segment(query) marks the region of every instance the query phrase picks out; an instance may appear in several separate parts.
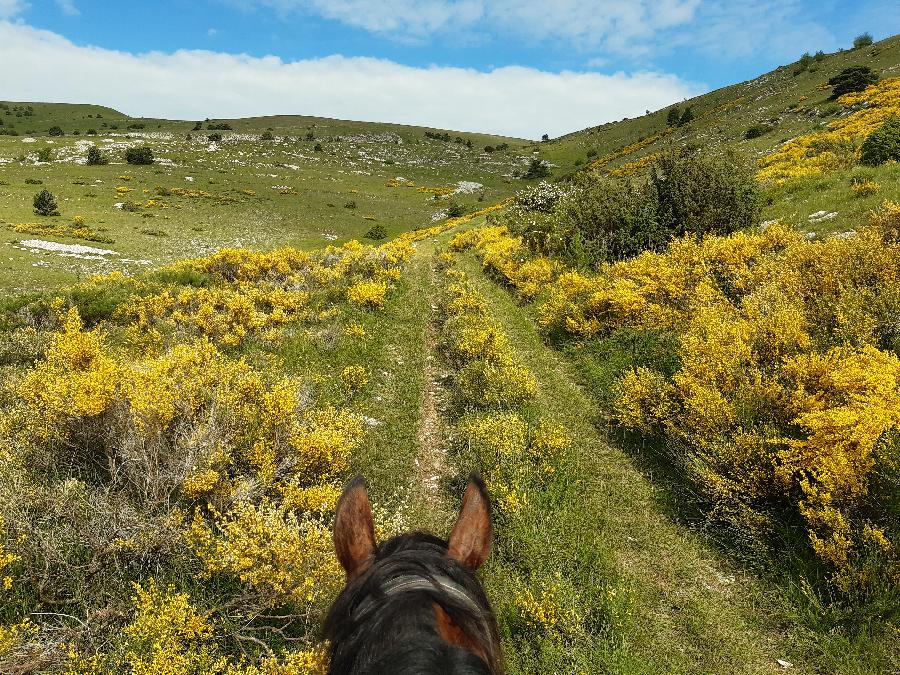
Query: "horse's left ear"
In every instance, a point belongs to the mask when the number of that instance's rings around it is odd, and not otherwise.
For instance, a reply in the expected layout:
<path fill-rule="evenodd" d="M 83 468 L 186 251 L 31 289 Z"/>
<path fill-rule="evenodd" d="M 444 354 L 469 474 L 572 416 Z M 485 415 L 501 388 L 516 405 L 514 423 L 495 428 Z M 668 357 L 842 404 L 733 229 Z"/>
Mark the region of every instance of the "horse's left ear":
<path fill-rule="evenodd" d="M 359 476 L 346 487 L 337 504 L 333 536 L 336 554 L 349 579 L 353 579 L 366 570 L 373 558 L 376 550 L 373 518 L 364 479 Z"/>
<path fill-rule="evenodd" d="M 462 502 L 460 514 L 449 538 L 448 555 L 470 569 L 475 570 L 484 563 L 489 553 L 492 536 L 492 532 L 489 496 L 485 484 L 474 472 L 470 477 Z"/>

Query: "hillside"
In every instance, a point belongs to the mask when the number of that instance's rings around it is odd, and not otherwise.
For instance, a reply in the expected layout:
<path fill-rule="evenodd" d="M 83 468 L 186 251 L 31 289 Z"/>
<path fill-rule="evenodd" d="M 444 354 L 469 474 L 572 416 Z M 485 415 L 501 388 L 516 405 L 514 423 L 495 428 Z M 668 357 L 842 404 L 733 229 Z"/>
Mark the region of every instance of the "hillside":
<path fill-rule="evenodd" d="M 805 69 L 798 69 L 798 63 L 785 65 L 749 81 L 729 86 L 676 104 L 681 112 L 690 106 L 694 120 L 684 126 L 670 127 L 666 123 L 670 107 L 639 117 L 592 127 L 536 146 L 543 158 L 555 165 L 554 174 L 560 176 L 587 169 L 633 175 L 645 170 L 647 161 L 666 149 L 695 145 L 710 153 L 721 153 L 731 150 L 750 161 L 761 159 L 791 139 L 820 130 L 851 112 L 830 98 L 829 79 L 849 66 L 866 65 L 883 78 L 900 77 L 900 36 L 894 36 L 866 48 L 822 55 Z M 854 199 L 850 191 L 851 173 L 794 184 L 788 193 L 777 191 L 767 198 L 768 204 L 763 214 L 765 220 L 780 218 L 799 228 L 820 232 L 835 232 L 849 229 L 885 196 L 900 194 L 900 183 L 895 168 L 882 172 L 883 194 L 867 199 Z M 823 210 L 837 213 L 837 217 L 821 223 L 810 222 L 809 216 Z M 754 126 L 760 129 L 759 137 L 747 139 L 746 132 Z"/>
<path fill-rule="evenodd" d="M 793 65 L 693 100 L 694 121 L 668 128 L 666 110 L 542 143 L 413 127 L 288 116 L 198 122 L 132 119 L 104 107 L 3 103 L 0 118 L 23 134 L 0 136 L 0 502 L 0 673 L 79 675 L 325 675 L 330 655 L 321 624 L 347 579 L 334 550 L 335 508 L 343 487 L 356 475 L 366 476 L 378 541 L 417 529 L 449 534 L 471 471 L 483 477 L 492 503 L 491 551 L 478 574 L 497 619 L 507 673 L 752 674 L 792 673 L 865 675 L 900 671 L 900 165 L 859 166 L 859 132 L 815 169 L 817 134 L 876 128 L 900 110 L 899 38 L 862 50 L 825 56 L 796 76 Z M 883 80 L 848 99 L 828 101 L 827 77 L 851 63 L 875 64 Z M 668 191 L 645 179 L 646 157 L 690 143 L 708 151 L 671 155 Z M 552 164 L 552 183 L 520 178 L 536 152 Z M 786 171 L 767 179 L 757 161 L 794 148 Z M 59 215 L 36 215 L 31 200 L 44 187 L 56 195 Z M 127 164 L 126 153 L 149 147 L 153 164 Z M 731 148 L 750 155 L 752 170 L 724 153 Z M 109 163 L 85 164 L 94 143 Z M 764 123 L 775 127 L 747 141 L 746 129 Z"/>
<path fill-rule="evenodd" d="M 0 289 L 25 291 L 67 283 L 89 274 L 115 270 L 133 271 L 229 246 L 268 249 L 286 245 L 308 247 L 363 237 L 375 224 L 383 225 L 383 238 L 442 219 L 452 203 L 468 211 L 509 196 L 518 186 L 513 175 L 528 162 L 521 154 L 522 141 L 414 127 L 291 116 L 205 122 L 170 121 L 129 118 L 113 110 L 92 106 L 9 102 L 0 105 L 1 131 L 15 129 L 19 136 L 0 135 L 0 235 L 9 263 L 0 270 Z M 32 210 L 32 198 L 41 189 L 49 189 L 57 198 L 60 215 L 39 223 Z M 123 159 L 127 148 L 149 146 L 157 158 L 151 166 L 128 165 Z M 18 243 L 35 239 L 92 248 L 96 250 L 52 251 Z M 87 149 L 95 143 L 110 163 L 102 166 L 85 166 Z M 506 145 L 507 149 L 492 153 L 483 152 L 486 146 Z M 64 136 L 49 136 L 51 127 L 58 127 Z"/>

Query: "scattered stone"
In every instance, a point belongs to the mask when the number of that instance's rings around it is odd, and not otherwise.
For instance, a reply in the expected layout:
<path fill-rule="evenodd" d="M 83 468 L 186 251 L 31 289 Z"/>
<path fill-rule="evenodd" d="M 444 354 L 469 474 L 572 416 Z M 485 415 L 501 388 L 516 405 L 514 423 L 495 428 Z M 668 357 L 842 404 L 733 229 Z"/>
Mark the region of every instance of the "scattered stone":
<path fill-rule="evenodd" d="M 828 220 L 835 218 L 838 214 L 838 212 L 818 211 L 808 216 L 808 220 L 811 222 L 820 222 Z"/>

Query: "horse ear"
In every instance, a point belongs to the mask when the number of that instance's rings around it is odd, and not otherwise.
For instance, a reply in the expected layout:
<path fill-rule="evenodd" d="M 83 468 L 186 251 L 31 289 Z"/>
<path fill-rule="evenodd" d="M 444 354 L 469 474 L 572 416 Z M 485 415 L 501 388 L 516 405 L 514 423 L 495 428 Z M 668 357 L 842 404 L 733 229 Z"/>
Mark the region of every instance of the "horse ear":
<path fill-rule="evenodd" d="M 481 566 L 487 558 L 491 544 L 492 532 L 489 497 L 485 484 L 474 472 L 470 477 L 463 498 L 459 517 L 449 537 L 448 555 L 473 571 Z"/>
<path fill-rule="evenodd" d="M 337 504 L 333 536 L 336 554 L 349 579 L 354 578 L 366 570 L 375 552 L 375 539 L 373 518 L 364 479 L 359 475 L 346 487 Z"/>

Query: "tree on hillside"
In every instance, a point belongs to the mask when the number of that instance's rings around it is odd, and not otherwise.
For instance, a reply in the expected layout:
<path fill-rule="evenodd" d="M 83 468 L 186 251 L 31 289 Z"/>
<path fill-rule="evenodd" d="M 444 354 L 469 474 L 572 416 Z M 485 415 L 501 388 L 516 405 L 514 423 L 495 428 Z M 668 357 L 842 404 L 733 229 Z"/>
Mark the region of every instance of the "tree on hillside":
<path fill-rule="evenodd" d="M 49 136 L 63 136 L 64 133 L 61 127 L 57 126 L 52 126 L 48 131 Z"/>
<path fill-rule="evenodd" d="M 546 134 L 543 134 L 541 139 L 543 143 L 544 142 L 548 142 L 550 140 L 549 138 L 549 134 L 545 133 Z"/>
<path fill-rule="evenodd" d="M 34 212 L 39 215 L 46 216 L 58 216 L 59 212 L 57 208 L 57 203 L 53 194 L 45 188 L 34 196 L 33 202 Z"/>
<path fill-rule="evenodd" d="M 677 126 L 682 126 L 687 124 L 694 120 L 694 114 L 691 106 L 687 106 L 680 118 Z"/>
<path fill-rule="evenodd" d="M 837 75 L 828 80 L 828 84 L 833 87 L 833 92 L 831 98 L 837 98 L 848 93 L 862 91 L 870 85 L 878 81 L 879 77 L 867 66 L 851 66 L 843 70 Z"/>
<path fill-rule="evenodd" d="M 678 126 L 681 118 L 681 112 L 679 106 L 674 106 L 668 110 L 667 117 L 667 127 L 673 127 Z"/>
<path fill-rule="evenodd" d="M 872 35 L 868 32 L 859 35 L 854 39 L 853 44 L 854 49 L 858 49 L 867 46 L 872 45 L 874 41 Z"/>
<path fill-rule="evenodd" d="M 521 178 L 526 180 L 533 179 L 544 178 L 550 175 L 550 171 L 549 168 L 544 161 L 538 158 L 532 158 L 528 168 Z"/>

